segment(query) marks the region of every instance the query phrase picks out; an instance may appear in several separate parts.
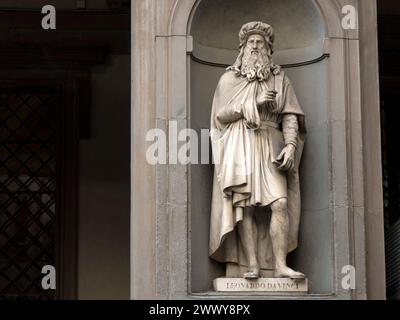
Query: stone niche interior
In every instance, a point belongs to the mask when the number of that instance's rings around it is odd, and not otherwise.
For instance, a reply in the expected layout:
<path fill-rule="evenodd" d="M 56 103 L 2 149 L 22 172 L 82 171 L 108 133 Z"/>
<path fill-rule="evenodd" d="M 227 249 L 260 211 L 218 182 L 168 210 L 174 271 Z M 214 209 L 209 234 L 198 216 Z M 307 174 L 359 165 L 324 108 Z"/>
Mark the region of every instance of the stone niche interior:
<path fill-rule="evenodd" d="M 301 168 L 302 216 L 300 229 L 299 248 L 289 255 L 288 260 L 291 266 L 305 273 L 309 280 L 309 294 L 328 294 L 333 292 L 332 276 L 334 263 L 332 210 L 330 206 L 330 159 L 328 142 L 327 99 L 327 61 L 323 61 L 299 67 L 286 67 L 285 71 L 291 79 L 301 104 L 305 112 L 308 135 Z M 202 0 L 193 12 L 188 31 L 193 38 L 193 55 L 198 59 L 209 62 L 228 65 L 233 63 L 238 53 L 238 32 L 243 24 L 250 21 L 260 20 L 274 26 L 276 36 L 274 60 L 276 64 L 286 65 L 308 61 L 321 57 L 324 52 L 323 45 L 326 29 L 325 24 L 315 3 L 311 0 Z M 208 256 L 209 226 L 213 167 L 209 165 L 191 165 L 190 170 L 190 232 L 191 236 L 190 253 L 190 280 L 192 293 L 212 292 L 212 280 L 224 275 L 225 266 L 210 260 Z M 224 72 L 224 67 L 202 64 L 191 59 L 189 76 L 190 90 L 190 126 L 200 134 L 200 129 L 209 128 L 211 107 L 214 91 L 220 77 Z"/>

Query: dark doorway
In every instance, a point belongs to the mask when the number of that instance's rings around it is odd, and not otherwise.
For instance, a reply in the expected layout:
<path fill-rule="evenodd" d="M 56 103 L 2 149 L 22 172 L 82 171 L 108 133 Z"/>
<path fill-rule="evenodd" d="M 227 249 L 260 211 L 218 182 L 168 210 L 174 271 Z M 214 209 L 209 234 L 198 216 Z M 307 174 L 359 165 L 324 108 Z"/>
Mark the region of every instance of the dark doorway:
<path fill-rule="evenodd" d="M 382 146 L 383 179 L 384 201 L 385 226 L 386 268 L 387 290 L 387 299 L 400 299 L 400 150 L 399 146 L 400 130 L 399 122 L 400 116 L 400 110 L 399 106 L 400 96 L 400 6 L 399 1 L 388 0 L 378 0 L 379 51 L 380 59 L 380 81 L 381 103 Z"/>
<path fill-rule="evenodd" d="M 55 6 L 57 17 L 56 30 L 43 30 L 41 24 L 42 17 L 40 1 L 11 2 L 0 4 L 0 300 L 75 299 L 129 299 L 130 217 L 130 0 L 78 1 L 71 0 Z M 56 289 L 44 289 L 42 269 L 46 265 L 54 266 L 56 273 Z"/>

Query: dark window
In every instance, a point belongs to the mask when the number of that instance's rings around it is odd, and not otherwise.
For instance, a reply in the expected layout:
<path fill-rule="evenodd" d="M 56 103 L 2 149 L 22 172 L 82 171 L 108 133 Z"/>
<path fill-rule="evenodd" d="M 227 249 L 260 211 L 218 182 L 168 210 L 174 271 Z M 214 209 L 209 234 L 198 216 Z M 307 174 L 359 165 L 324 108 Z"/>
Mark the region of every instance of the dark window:
<path fill-rule="evenodd" d="M 54 89 L 32 88 L 0 89 L 0 225 L 0 299 L 53 299 L 55 295 L 55 290 L 43 290 L 41 285 L 42 277 L 41 270 L 44 265 L 56 265 L 57 213 L 56 203 L 57 187 L 57 162 L 58 156 L 57 143 L 60 124 L 57 109 L 57 93 Z"/>

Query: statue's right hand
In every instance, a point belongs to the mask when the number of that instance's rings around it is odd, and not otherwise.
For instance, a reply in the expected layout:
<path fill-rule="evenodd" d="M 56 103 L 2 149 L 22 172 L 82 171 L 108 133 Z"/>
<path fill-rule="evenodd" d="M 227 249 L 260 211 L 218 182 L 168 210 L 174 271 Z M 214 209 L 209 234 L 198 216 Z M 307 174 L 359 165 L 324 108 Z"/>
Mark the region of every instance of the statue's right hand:
<path fill-rule="evenodd" d="M 217 116 L 217 119 L 222 123 L 232 123 L 237 121 L 243 118 L 243 113 L 239 110 L 230 111 L 226 110 L 222 110 Z"/>

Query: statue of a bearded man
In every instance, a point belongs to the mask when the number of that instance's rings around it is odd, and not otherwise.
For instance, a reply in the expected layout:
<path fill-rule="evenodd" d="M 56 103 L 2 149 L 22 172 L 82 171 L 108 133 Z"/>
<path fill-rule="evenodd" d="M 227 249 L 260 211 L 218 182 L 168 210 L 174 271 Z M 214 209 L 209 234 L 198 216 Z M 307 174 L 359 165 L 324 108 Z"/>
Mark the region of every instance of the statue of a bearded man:
<path fill-rule="evenodd" d="M 274 35 L 271 25 L 260 22 L 249 22 L 242 27 L 239 34 L 240 46 L 240 53 L 236 61 L 223 75 L 220 80 L 214 96 L 211 119 L 211 136 L 215 166 L 210 233 L 210 258 L 227 264 L 227 276 L 255 279 L 261 276 L 285 277 L 294 279 L 305 278 L 303 274 L 288 267 L 286 262 L 287 254 L 296 248 L 297 244 L 300 216 L 300 192 L 298 168 L 303 148 L 305 134 L 304 115 L 289 80 L 279 66 L 272 62 Z"/>

